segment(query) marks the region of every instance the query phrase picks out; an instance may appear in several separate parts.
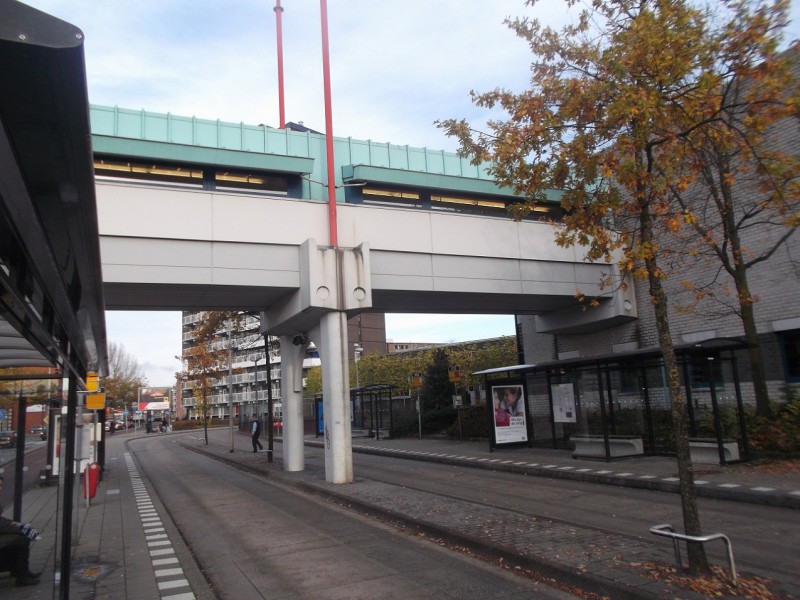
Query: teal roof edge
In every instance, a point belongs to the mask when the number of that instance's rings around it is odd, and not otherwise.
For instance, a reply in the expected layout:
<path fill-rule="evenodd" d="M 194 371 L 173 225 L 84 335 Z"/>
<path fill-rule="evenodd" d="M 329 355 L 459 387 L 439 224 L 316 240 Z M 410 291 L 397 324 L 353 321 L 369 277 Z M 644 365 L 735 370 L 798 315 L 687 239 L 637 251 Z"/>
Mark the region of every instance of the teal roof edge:
<path fill-rule="evenodd" d="M 93 148 L 95 153 L 267 170 L 303 175 L 303 197 L 318 200 L 327 200 L 326 178 L 324 134 L 273 128 L 265 125 L 252 125 L 91 104 L 90 114 Z M 500 187 L 489 173 L 489 162 L 477 165 L 453 152 L 334 136 L 335 175 L 338 201 L 344 201 L 344 191 L 341 186 L 348 181 L 363 179 L 375 183 L 424 187 L 436 190 L 505 197 L 516 197 L 512 189 Z M 554 191 L 547 191 L 547 201 L 557 201 L 561 195 Z"/>
<path fill-rule="evenodd" d="M 342 169 L 343 180 L 347 183 L 358 181 L 364 181 L 368 183 L 409 187 L 424 188 L 432 190 L 507 197 L 517 197 L 512 189 L 500 187 L 495 181 L 448 175 L 415 172 L 364 165 L 344 165 Z"/>
<path fill-rule="evenodd" d="M 323 134 L 274 128 L 263 125 L 252 125 L 145 111 L 97 105 L 92 104 L 90 110 L 92 136 L 175 144 L 184 147 L 200 147 L 260 154 L 267 154 L 317 159 L 324 158 L 325 138 Z M 338 169 L 347 164 L 361 164 L 403 170 L 490 180 L 494 179 L 488 174 L 488 164 L 478 166 L 452 152 L 334 136 L 334 154 Z"/>
<path fill-rule="evenodd" d="M 314 160 L 309 158 L 202 147 L 184 145 L 146 140 L 128 139 L 92 134 L 93 153 L 116 156 L 135 157 L 194 164 L 221 166 L 246 169 L 250 168 L 290 174 L 311 174 L 314 168 Z"/>

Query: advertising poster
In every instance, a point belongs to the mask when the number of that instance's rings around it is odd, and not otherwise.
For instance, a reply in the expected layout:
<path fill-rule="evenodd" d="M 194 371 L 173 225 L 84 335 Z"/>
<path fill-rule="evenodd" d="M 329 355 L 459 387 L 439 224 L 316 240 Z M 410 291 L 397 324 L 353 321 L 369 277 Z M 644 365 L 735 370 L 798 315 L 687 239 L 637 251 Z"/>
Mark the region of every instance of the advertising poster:
<path fill-rule="evenodd" d="M 560 384 L 552 385 L 553 410 L 554 418 L 554 422 L 569 423 L 576 423 L 576 410 L 573 383 Z"/>
<path fill-rule="evenodd" d="M 492 393 L 494 412 L 494 427 L 496 444 L 527 442 L 528 438 L 523 385 L 519 384 L 514 385 L 492 386 Z"/>
<path fill-rule="evenodd" d="M 170 394 L 171 388 L 167 387 L 149 388 L 139 388 L 139 392 L 138 411 L 161 411 L 170 409 Z"/>

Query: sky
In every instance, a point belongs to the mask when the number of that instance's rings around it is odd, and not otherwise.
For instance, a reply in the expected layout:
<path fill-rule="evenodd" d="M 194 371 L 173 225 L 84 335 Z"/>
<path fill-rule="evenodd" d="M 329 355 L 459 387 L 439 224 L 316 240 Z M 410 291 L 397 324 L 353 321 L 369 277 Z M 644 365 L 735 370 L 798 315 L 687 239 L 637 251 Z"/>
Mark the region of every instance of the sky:
<path fill-rule="evenodd" d="M 333 135 L 454 151 L 458 145 L 433 124 L 438 119 L 465 118 L 479 128 L 492 114 L 471 104 L 470 90 L 482 92 L 501 87 L 519 92 L 528 86 L 530 55 L 526 44 L 502 23 L 506 17 L 531 17 L 558 28 L 572 20 L 564 0 L 541 0 L 531 8 L 522 0 L 327 0 L 332 95 Z M 30 5 L 78 26 L 84 32 L 88 90 L 90 103 L 239 123 L 279 126 L 275 0 L 27 0 Z M 283 57 L 286 119 L 324 132 L 320 4 L 319 0 L 282 0 Z M 140 363 L 150 386 L 170 386 L 180 368 L 181 336 L 180 313 L 107 312 L 107 341 L 119 344 Z M 514 334 L 513 316 L 386 315 L 387 337 L 397 342 L 455 342 Z"/>

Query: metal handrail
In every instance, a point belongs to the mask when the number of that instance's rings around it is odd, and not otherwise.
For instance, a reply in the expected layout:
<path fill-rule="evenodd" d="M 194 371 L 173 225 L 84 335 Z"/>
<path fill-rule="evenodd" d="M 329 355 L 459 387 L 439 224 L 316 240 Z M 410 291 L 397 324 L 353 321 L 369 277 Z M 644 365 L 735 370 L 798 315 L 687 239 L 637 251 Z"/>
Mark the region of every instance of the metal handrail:
<path fill-rule="evenodd" d="M 678 540 L 690 542 L 704 543 L 712 540 L 722 539 L 726 546 L 727 553 L 731 574 L 731 581 L 733 586 L 737 588 L 737 576 L 731 543 L 728 537 L 721 533 L 710 534 L 705 536 L 691 536 L 675 532 L 673 527 L 669 524 L 660 524 L 650 528 L 651 533 L 657 535 L 672 538 L 677 562 L 679 566 L 682 566 L 680 551 Z"/>

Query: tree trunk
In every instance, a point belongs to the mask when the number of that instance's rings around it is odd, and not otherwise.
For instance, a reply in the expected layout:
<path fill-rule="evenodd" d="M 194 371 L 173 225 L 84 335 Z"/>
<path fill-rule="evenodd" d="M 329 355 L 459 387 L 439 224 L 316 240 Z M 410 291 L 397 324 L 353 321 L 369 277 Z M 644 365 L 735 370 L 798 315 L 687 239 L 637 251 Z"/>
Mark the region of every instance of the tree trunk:
<path fill-rule="evenodd" d="M 756 325 L 752 299 L 747 278 L 746 266 L 741 262 L 741 255 L 734 270 L 734 278 L 740 305 L 742 323 L 745 335 L 751 367 L 757 414 L 768 418 L 772 416 L 772 412 L 766 380 L 766 375 L 762 352 Z M 738 238 L 734 241 L 738 242 Z"/>
<path fill-rule="evenodd" d="M 748 354 L 750 361 L 756 404 L 757 414 L 768 418 L 772 417 L 773 413 L 768 391 L 762 351 L 757 331 L 752 303 L 748 303 L 746 306 L 742 305 L 742 320 L 745 333 L 745 340 L 748 346 Z"/>
<path fill-rule="evenodd" d="M 662 352 L 668 387 L 678 468 L 680 493 L 685 533 L 691 536 L 698 536 L 702 535 L 694 485 L 694 477 L 689 445 L 689 421 L 686 403 L 681 387 L 678 366 L 669 324 L 667 295 L 663 288 L 660 273 L 655 256 L 649 256 L 645 261 L 648 277 L 650 295 L 653 306 L 660 347 Z M 696 576 L 708 574 L 710 570 L 704 547 L 701 543 L 687 543 L 689 567 L 691 574 Z M 643 203 L 641 210 L 642 241 L 647 245 L 653 240 L 652 223 L 647 205 Z"/>
<path fill-rule="evenodd" d="M 742 323 L 750 361 L 757 414 L 766 417 L 772 416 L 762 352 L 758 336 L 753 307 L 754 302 L 751 293 L 747 276 L 748 267 L 735 217 L 737 213 L 732 189 L 728 179 L 723 177 L 721 183 L 725 208 L 722 221 L 724 236 L 730 248 L 731 261 L 723 261 L 726 269 L 733 278 L 736 289 Z M 731 175 L 730 164 L 725 160 L 725 175 Z"/>
<path fill-rule="evenodd" d="M 205 445 L 209 445 L 208 434 L 208 422 L 207 405 L 204 400 L 203 419 L 204 433 Z"/>

